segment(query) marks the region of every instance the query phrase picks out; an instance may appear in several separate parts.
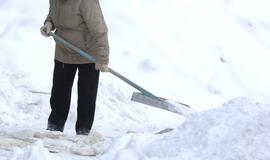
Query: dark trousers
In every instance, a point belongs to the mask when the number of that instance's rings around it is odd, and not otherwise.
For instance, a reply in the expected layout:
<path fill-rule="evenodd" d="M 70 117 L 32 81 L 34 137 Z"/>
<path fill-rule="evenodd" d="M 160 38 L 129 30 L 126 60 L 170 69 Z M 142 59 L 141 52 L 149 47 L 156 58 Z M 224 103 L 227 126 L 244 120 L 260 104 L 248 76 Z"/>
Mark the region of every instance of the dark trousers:
<path fill-rule="evenodd" d="M 98 87 L 99 75 L 99 71 L 95 70 L 95 64 L 91 63 L 87 64 L 65 64 L 61 62 L 55 60 L 55 64 L 53 76 L 53 84 L 51 96 L 50 101 L 51 109 L 51 113 L 48 120 L 48 130 L 60 131 L 64 130 L 65 123 L 67 119 L 70 107 L 71 95 L 72 87 L 74 79 L 77 70 L 78 68 L 78 92 L 77 111 L 77 115 L 76 130 L 77 134 L 87 134 L 90 132 L 94 119 L 97 91 Z"/>

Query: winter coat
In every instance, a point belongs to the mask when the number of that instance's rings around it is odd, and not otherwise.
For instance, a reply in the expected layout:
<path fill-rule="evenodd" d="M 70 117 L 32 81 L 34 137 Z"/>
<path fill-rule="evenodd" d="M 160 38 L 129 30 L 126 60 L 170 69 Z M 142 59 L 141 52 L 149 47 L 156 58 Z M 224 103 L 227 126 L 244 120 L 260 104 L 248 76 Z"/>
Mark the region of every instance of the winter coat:
<path fill-rule="evenodd" d="M 98 63 L 103 64 L 108 64 L 109 60 L 109 49 L 108 38 L 107 34 L 108 30 L 101 10 L 100 5 L 98 0 L 50 0 L 50 4 L 49 13 L 45 21 L 45 22 L 50 21 L 53 25 L 53 29 L 56 29 L 56 34 L 57 34 L 71 43 L 95 57 Z M 64 63 L 75 64 L 79 64 L 90 63 L 90 61 L 81 56 L 70 49 L 56 42 L 55 53 L 55 59 L 59 61 Z"/>

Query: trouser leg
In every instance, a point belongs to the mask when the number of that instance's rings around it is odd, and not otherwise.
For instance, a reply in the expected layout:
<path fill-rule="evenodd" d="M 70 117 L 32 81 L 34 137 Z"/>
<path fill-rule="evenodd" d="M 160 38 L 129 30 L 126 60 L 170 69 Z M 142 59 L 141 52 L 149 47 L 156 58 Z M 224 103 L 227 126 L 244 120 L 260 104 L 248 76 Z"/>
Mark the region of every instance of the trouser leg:
<path fill-rule="evenodd" d="M 69 112 L 71 96 L 72 87 L 74 79 L 76 73 L 77 65 L 69 64 L 64 64 L 58 61 L 55 61 L 55 64 L 53 76 L 53 84 L 50 101 L 51 109 L 51 113 L 48 120 L 48 124 L 47 129 L 50 130 L 58 131 L 62 131 L 64 130 L 64 126 Z"/>
<path fill-rule="evenodd" d="M 95 70 L 95 65 L 93 64 L 82 64 L 77 68 L 79 68 L 78 79 L 78 100 L 77 115 L 76 130 L 77 134 L 83 134 L 87 135 L 90 131 L 94 120 L 95 111 L 96 103 L 96 99 L 98 86 L 99 76 L 99 71 Z"/>

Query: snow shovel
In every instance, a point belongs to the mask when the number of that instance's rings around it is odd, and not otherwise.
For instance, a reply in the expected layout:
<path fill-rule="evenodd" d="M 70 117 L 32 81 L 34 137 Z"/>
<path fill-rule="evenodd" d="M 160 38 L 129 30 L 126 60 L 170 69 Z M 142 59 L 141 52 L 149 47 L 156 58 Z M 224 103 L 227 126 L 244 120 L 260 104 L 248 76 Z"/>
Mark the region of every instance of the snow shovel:
<path fill-rule="evenodd" d="M 136 89 L 141 92 L 134 92 L 132 96 L 131 100 L 134 101 L 147 105 L 148 105 L 162 109 L 176 113 L 186 116 L 192 112 L 192 110 L 189 105 L 182 103 L 168 100 L 164 98 L 158 97 L 153 94 L 125 77 L 114 70 L 110 68 L 109 67 L 109 72 L 112 74 L 125 82 Z M 96 63 L 96 59 L 95 58 L 84 51 L 80 49 L 64 39 L 52 32 L 48 34 L 53 37 L 55 41 L 64 45 L 64 46 L 68 47 L 78 53 L 85 58 L 95 63 Z"/>

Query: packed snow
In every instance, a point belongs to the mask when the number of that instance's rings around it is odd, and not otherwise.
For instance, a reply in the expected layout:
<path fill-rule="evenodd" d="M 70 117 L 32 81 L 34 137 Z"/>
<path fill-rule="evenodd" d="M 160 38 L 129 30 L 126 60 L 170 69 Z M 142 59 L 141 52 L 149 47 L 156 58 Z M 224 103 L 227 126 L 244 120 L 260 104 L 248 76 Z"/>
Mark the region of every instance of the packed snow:
<path fill-rule="evenodd" d="M 158 96 L 169 98 L 169 103 L 176 104 L 173 100 L 190 105 L 193 113 L 188 112 L 184 116 L 129 101 L 134 89 L 111 75 L 107 73 L 102 74 L 100 80 L 95 121 L 91 135 L 97 133 L 104 137 L 104 143 L 98 147 L 101 152 L 95 156 L 82 156 L 66 151 L 52 154 L 46 145 L 47 141 L 41 138 L 32 143 L 11 139 L 14 135 L 26 138 L 38 132 L 44 133 L 50 109 L 49 102 L 52 78 L 54 43 L 53 38 L 45 38 L 40 35 L 39 30 L 48 11 L 48 1 L 27 1 L 30 5 L 26 5 L 26 1 L 6 0 L 0 0 L 0 151 L 0 160 L 60 160 L 64 159 L 79 160 L 173 160 L 181 159 L 186 160 L 240 160 L 270 160 L 269 147 L 270 141 L 269 137 L 270 95 L 269 56 L 270 46 L 270 16 L 268 0 L 170 0 L 166 1 L 162 0 L 149 1 L 141 0 L 128 0 L 100 1 L 109 30 L 109 36 L 111 49 L 110 66 Z M 75 134 L 74 126 L 76 119 L 77 88 L 75 82 L 74 86 L 70 113 L 65 128 L 63 145 L 67 145 L 78 139 Z M 95 146 L 89 144 L 89 150 Z M 179 110 L 176 105 L 175 110 Z"/>

